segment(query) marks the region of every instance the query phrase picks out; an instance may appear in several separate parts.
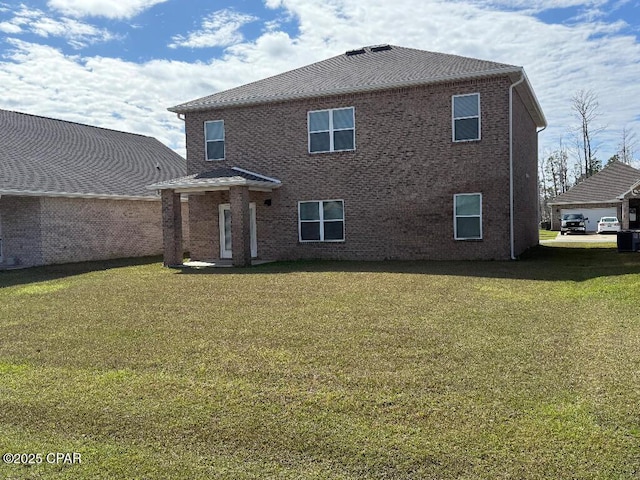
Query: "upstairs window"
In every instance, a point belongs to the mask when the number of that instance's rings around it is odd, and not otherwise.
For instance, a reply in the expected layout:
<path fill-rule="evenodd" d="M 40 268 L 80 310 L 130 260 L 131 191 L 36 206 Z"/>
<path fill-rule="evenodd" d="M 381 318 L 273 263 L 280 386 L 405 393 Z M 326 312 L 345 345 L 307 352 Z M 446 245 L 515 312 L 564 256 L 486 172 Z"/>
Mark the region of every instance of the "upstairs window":
<path fill-rule="evenodd" d="M 327 242 L 344 241 L 344 202 L 341 200 L 330 200 L 328 201 L 313 201 L 299 202 L 299 238 L 301 242 Z"/>
<path fill-rule="evenodd" d="M 308 112 L 309 152 L 314 153 L 355 150 L 355 130 L 354 107 L 315 111 Z"/>
<path fill-rule="evenodd" d="M 224 160 L 225 156 L 224 124 L 223 119 L 215 121 L 209 121 L 205 122 L 206 160 Z"/>
<path fill-rule="evenodd" d="M 472 194 L 458 194 L 454 196 L 454 236 L 456 240 L 474 240 L 482 239 L 482 196 L 479 192 Z"/>
<path fill-rule="evenodd" d="M 476 93 L 474 94 L 452 96 L 453 113 L 453 142 L 480 140 L 480 95 Z"/>

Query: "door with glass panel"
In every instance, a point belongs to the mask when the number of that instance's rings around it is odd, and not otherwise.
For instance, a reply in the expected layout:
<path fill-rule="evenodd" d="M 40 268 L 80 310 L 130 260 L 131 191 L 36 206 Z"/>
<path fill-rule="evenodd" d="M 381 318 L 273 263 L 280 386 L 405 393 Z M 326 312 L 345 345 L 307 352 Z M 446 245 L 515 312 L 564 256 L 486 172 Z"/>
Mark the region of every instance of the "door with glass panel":
<path fill-rule="evenodd" d="M 232 259 L 232 240 L 231 221 L 232 223 L 230 204 L 222 204 L 219 206 L 220 258 L 227 259 Z M 256 207 L 255 203 L 250 203 L 250 232 L 251 254 L 253 258 L 257 257 L 256 215 Z"/>

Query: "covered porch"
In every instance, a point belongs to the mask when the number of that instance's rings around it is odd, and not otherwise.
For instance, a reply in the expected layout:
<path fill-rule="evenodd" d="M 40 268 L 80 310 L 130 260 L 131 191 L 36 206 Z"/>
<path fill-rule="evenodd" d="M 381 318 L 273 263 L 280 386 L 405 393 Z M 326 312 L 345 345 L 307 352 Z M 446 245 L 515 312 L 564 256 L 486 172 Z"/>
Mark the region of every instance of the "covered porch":
<path fill-rule="evenodd" d="M 280 180 L 236 167 L 220 167 L 212 170 L 155 184 L 148 187 L 160 192 L 162 200 L 163 246 L 163 262 L 165 266 L 172 267 L 182 266 L 184 257 L 182 231 L 181 197 L 186 196 L 189 203 L 190 253 L 191 261 L 199 264 L 228 265 L 239 267 L 249 266 L 257 261 L 258 254 L 257 207 L 260 200 L 268 206 L 272 200 L 263 198 L 281 186 Z"/>
<path fill-rule="evenodd" d="M 619 197 L 622 202 L 622 213 L 621 226 L 623 230 L 640 230 L 640 182 L 638 182 L 624 194 Z"/>

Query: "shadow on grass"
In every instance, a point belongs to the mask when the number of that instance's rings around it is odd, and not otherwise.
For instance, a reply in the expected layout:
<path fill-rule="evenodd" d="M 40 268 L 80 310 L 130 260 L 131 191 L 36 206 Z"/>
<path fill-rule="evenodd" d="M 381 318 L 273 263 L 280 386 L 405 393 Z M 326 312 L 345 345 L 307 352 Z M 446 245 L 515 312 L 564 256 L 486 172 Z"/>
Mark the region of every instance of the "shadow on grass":
<path fill-rule="evenodd" d="M 257 275 L 283 274 L 305 272 L 344 273 L 342 272 L 417 274 L 552 281 L 584 281 L 592 278 L 633 274 L 640 274 L 640 253 L 619 253 L 615 248 L 589 247 L 581 248 L 574 244 L 573 246 L 537 246 L 528 251 L 517 261 L 342 261 L 320 260 L 283 261 L 244 268 L 202 268 L 184 267 L 174 269 L 177 275 Z M 18 270 L 0 271 L 0 288 L 63 278 L 93 272 L 133 266 L 157 264 L 158 268 L 162 268 L 162 257 L 131 258 L 94 262 L 87 262 L 30 268 Z"/>
<path fill-rule="evenodd" d="M 147 257 L 127 258 L 100 261 L 82 262 L 16 269 L 6 270 L 0 270 L 0 288 L 18 285 L 59 279 L 83 274 L 98 271 L 103 271 L 118 268 L 141 265 L 148 265 L 156 263 L 162 263 L 162 257 L 158 256 Z"/>
<path fill-rule="evenodd" d="M 551 281 L 558 280 L 582 281 L 597 277 L 633 274 L 640 274 L 640 253 L 620 253 L 614 248 L 591 247 L 583 248 L 540 245 L 529 250 L 517 261 L 340 261 L 318 260 L 286 261 L 266 264 L 245 268 L 199 268 L 185 267 L 176 269 L 178 274 L 187 275 L 272 274 L 304 272 L 340 272 L 395 273 L 445 275 Z"/>

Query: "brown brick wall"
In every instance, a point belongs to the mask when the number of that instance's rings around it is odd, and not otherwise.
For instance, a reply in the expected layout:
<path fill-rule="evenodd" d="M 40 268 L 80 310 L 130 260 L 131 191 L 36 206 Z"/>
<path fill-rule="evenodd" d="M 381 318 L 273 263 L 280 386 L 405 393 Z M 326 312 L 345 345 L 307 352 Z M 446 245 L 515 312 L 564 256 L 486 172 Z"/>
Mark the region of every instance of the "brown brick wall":
<path fill-rule="evenodd" d="M 21 265 L 28 266 L 162 254 L 161 210 L 159 201 L 141 201 L 38 197 L 17 197 L 1 196 L 0 201 L 0 215 L 1 229 L 4 246 L 4 264 L 12 260 Z M 188 238 L 188 225 L 183 226 L 184 236 Z"/>
<path fill-rule="evenodd" d="M 41 199 L 37 197 L 15 197 L 3 195 L 0 199 L 0 235 L 2 239 L 3 256 L 2 264 L 9 265 L 39 265 L 44 264 L 41 246 Z"/>
<path fill-rule="evenodd" d="M 209 192 L 201 194 L 189 196 L 189 217 L 191 236 L 189 246 L 190 257 L 194 259 L 203 260 L 210 260 L 219 258 L 220 254 L 219 229 L 219 213 L 218 204 L 229 203 L 228 192 Z"/>
<path fill-rule="evenodd" d="M 539 218 L 538 180 L 537 171 L 538 160 L 537 156 L 538 148 L 538 136 L 536 132 L 536 126 L 520 97 L 516 88 L 513 95 L 513 121 L 514 129 L 513 133 L 514 205 L 514 229 L 515 233 L 514 252 L 517 257 L 527 249 L 539 243 L 539 234 L 538 230 Z"/>
<path fill-rule="evenodd" d="M 269 194 L 252 192 L 250 200 L 257 203 L 258 256 L 262 258 L 285 259 L 314 258 L 363 259 L 504 259 L 509 258 L 509 79 L 505 78 L 367 93 L 186 114 L 188 174 L 223 166 L 236 166 L 280 179 L 283 187 Z M 356 152 L 308 154 L 307 111 L 314 110 L 355 106 Z M 345 209 L 345 241 L 341 243 L 299 243 L 298 238 L 297 201 L 343 199 Z M 452 94 L 481 93 L 482 141 L 452 143 L 451 110 Z M 455 193 L 483 193 L 483 241 L 455 241 L 453 231 L 453 197 Z M 225 120 L 226 156 L 225 161 L 209 162 L 205 160 L 203 122 L 218 119 Z M 217 237 L 217 225 L 202 211 L 198 214 L 192 205 L 192 216 L 203 215 L 203 223 L 191 217 L 192 245 L 196 246 L 199 238 Z M 530 122 L 523 127 L 521 138 L 529 138 L 536 128 Z M 536 148 L 529 141 L 523 148 Z M 267 198 L 271 199 L 271 207 L 263 203 Z"/>

